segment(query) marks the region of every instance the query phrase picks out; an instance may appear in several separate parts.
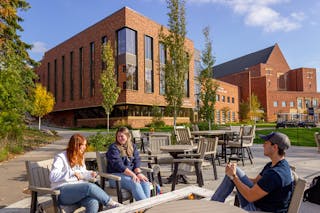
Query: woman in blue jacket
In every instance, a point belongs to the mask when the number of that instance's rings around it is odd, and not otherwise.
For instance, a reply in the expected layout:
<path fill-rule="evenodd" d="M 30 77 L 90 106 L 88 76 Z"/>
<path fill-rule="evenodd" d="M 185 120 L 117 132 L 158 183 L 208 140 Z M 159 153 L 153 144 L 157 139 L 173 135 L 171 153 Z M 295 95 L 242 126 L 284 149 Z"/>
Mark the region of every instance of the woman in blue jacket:
<path fill-rule="evenodd" d="M 140 164 L 141 166 L 141 160 L 136 146 L 132 143 L 130 131 L 126 127 L 122 127 L 117 130 L 116 135 L 116 142 L 110 145 L 107 154 L 107 172 L 121 177 L 121 187 L 131 192 L 133 196 L 136 201 L 145 199 L 150 197 L 150 184 L 147 177 L 141 173 Z M 115 187 L 115 181 L 110 180 L 111 187 Z"/>

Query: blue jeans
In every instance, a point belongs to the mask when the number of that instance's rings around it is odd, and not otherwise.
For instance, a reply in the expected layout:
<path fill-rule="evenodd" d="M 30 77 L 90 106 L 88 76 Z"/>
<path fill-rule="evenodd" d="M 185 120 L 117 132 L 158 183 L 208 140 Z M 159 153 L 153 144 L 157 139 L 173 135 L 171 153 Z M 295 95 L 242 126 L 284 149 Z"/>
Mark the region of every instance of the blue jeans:
<path fill-rule="evenodd" d="M 110 198 L 100 187 L 92 183 L 88 183 L 84 182 L 85 183 L 73 184 L 68 184 L 64 185 L 57 189 L 61 190 L 60 191 L 60 195 L 58 197 L 58 201 L 60 205 L 71 205 L 78 204 L 85 207 L 86 209 L 86 213 L 97 213 L 99 208 L 99 203 L 104 204 L 102 205 L 107 206 L 108 202 L 109 202 Z"/>
<path fill-rule="evenodd" d="M 150 197 L 150 182 L 146 182 L 140 181 L 140 183 L 134 182 L 131 177 L 126 175 L 122 173 L 113 173 L 113 174 L 121 177 L 121 182 L 120 180 L 121 187 L 131 192 L 133 196 L 136 201 L 145 199 Z M 116 187 L 116 182 L 113 180 L 109 180 L 109 183 L 111 187 Z"/>
<path fill-rule="evenodd" d="M 211 198 L 211 200 L 222 202 L 224 202 L 226 198 L 230 195 L 233 190 L 235 186 L 233 182 L 226 174 L 223 180 L 220 185 Z M 248 211 L 256 211 L 258 210 L 252 202 L 248 202 L 241 194 L 237 189 L 238 193 L 238 196 L 241 207 L 242 208 Z M 241 169 L 237 168 L 236 169 L 236 173 L 241 182 L 251 188 L 254 184 L 253 183 L 245 174 Z"/>

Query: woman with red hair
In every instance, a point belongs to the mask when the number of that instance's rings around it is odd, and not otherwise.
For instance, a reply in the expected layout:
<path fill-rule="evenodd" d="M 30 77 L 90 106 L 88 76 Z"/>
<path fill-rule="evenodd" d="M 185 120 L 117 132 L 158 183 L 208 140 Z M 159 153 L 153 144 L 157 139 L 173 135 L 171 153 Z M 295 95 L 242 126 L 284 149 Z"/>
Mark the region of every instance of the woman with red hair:
<path fill-rule="evenodd" d="M 86 208 L 86 213 L 94 213 L 98 212 L 99 204 L 100 203 L 108 207 L 117 207 L 121 205 L 114 201 L 99 187 L 95 184 L 88 181 L 96 177 L 96 172 L 87 170 L 84 161 L 84 155 L 87 144 L 85 137 L 79 134 L 75 134 L 70 137 L 67 149 L 61 153 L 57 154 L 54 158 L 54 160 L 50 174 L 51 188 L 60 190 L 60 194 L 58 198 L 59 205 L 71 205 L 78 204 Z"/>

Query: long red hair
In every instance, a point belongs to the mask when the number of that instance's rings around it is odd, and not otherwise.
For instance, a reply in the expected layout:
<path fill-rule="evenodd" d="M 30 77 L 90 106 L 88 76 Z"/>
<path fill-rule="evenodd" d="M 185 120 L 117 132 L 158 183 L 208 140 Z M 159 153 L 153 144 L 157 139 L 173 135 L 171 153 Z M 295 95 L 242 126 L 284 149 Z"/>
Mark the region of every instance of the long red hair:
<path fill-rule="evenodd" d="M 80 150 L 80 146 L 86 142 L 86 138 L 83 136 L 79 134 L 76 134 L 72 135 L 69 141 L 68 146 L 66 150 L 67 154 L 67 157 L 71 167 L 73 167 L 76 165 L 83 166 L 84 164 L 84 153 L 81 153 Z"/>

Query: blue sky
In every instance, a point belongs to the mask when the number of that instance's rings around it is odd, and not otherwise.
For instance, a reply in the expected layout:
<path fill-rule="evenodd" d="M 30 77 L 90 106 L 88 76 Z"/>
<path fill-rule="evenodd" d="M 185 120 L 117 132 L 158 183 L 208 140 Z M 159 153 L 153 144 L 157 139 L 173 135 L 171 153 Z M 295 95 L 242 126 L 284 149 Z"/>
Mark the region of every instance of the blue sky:
<path fill-rule="evenodd" d="M 213 54 L 216 59 L 216 65 L 278 43 L 291 69 L 302 67 L 316 68 L 320 72 L 320 44 L 319 40 L 320 32 L 320 1 L 316 0 L 303 1 L 299 0 L 186 0 L 187 37 L 194 41 L 195 47 L 200 50 L 204 48 L 203 28 L 209 26 L 213 49 Z M 31 57 L 36 60 L 40 60 L 46 51 L 62 42 L 123 7 L 127 6 L 158 23 L 166 26 L 168 22 L 166 0 L 48 0 L 27 0 L 32 7 L 28 11 L 19 13 L 24 19 L 21 25 L 25 29 L 20 34 L 24 41 L 35 46 L 30 52 Z M 318 72 L 318 92 L 320 87 L 320 76 Z"/>

